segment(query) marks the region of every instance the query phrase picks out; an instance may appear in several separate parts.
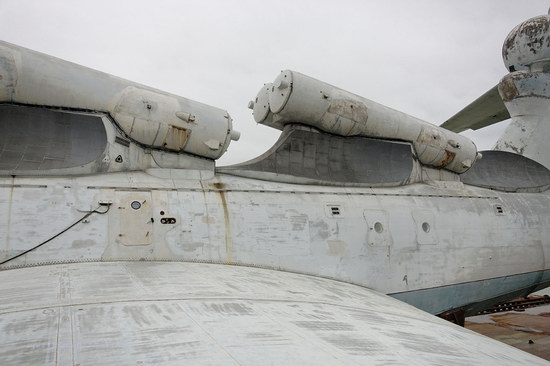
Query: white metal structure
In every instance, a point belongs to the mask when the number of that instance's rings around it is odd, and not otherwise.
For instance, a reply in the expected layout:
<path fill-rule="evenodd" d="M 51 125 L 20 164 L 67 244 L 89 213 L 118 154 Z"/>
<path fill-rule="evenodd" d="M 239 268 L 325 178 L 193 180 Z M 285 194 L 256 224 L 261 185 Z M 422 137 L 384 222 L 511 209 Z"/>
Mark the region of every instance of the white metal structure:
<path fill-rule="evenodd" d="M 432 314 L 472 314 L 499 301 L 524 295 L 550 285 L 550 156 L 541 144 L 547 133 L 546 59 L 509 58 L 510 66 L 522 65 L 483 97 L 440 128 L 288 69 L 263 88 L 250 106 L 257 121 L 282 130 L 280 140 L 262 156 L 238 165 L 215 168 L 215 162 L 238 135 L 227 112 L 12 45 L 0 43 L 0 288 L 4 295 L 0 301 L 0 358 L 3 364 L 92 364 L 96 363 L 299 364 L 514 364 L 543 361 L 446 323 L 396 300 L 400 300 Z M 515 120 L 495 150 L 478 153 L 474 143 L 450 130 L 481 127 L 507 115 L 502 99 Z M 508 55 L 521 54 L 524 39 L 513 34 L 550 40 L 549 18 L 543 15 L 514 30 L 505 49 Z M 542 42 L 540 55 L 545 55 L 549 42 Z"/>

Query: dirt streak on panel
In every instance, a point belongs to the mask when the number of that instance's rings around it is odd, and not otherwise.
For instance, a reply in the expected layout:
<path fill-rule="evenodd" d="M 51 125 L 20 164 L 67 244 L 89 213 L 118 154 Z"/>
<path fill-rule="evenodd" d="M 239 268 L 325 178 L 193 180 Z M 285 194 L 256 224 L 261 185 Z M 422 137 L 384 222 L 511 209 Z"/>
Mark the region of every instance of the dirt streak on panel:
<path fill-rule="evenodd" d="M 223 189 L 225 189 L 225 185 L 222 183 L 214 183 L 214 185 L 218 191 L 221 201 L 223 209 L 224 215 L 225 237 L 226 250 L 227 256 L 227 262 L 231 263 L 233 262 L 232 253 L 233 251 L 232 232 L 230 223 L 229 214 L 225 192 Z"/>

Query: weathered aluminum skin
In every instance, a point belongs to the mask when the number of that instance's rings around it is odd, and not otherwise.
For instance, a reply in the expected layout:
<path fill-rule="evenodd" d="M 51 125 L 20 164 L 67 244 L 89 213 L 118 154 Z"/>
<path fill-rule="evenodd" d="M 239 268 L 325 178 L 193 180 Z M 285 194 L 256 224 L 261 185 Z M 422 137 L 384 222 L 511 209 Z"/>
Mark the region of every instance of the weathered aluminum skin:
<path fill-rule="evenodd" d="M 507 36 L 503 45 L 502 52 L 502 56 L 506 67 L 510 72 L 523 70 L 526 71 L 542 71 L 550 58 L 550 15 L 543 15 L 529 19 L 515 27 Z"/>
<path fill-rule="evenodd" d="M 410 143 L 360 137 L 345 137 L 329 134 L 303 125 L 289 124 L 285 128 L 278 141 L 267 152 L 256 158 L 246 162 L 226 167 L 217 168 L 217 172 L 271 181 L 290 183 L 326 185 L 355 186 L 398 186 L 420 181 L 417 177 L 422 165 L 414 158 L 413 148 Z"/>
<path fill-rule="evenodd" d="M 61 261 L 140 260 L 173 260 L 244 264 L 305 273 L 357 284 L 404 298 L 411 295 L 410 301 L 435 314 L 464 306 L 467 312 L 475 312 L 476 303 L 529 292 L 536 286 L 547 286 L 550 281 L 550 197 L 545 193 L 506 193 L 468 186 L 458 182 L 435 182 L 391 188 L 328 187 L 286 184 L 222 175 L 209 180 L 186 179 L 166 170 L 149 170 L 150 174 L 143 172 L 116 173 L 83 177 L 49 178 L 0 177 L 0 240 L 3 258 L 7 259 L 34 246 L 58 233 L 103 202 L 112 202 L 109 212 L 103 215 L 93 215 L 70 230 L 39 248 L 1 266 L 6 268 Z M 130 207 L 133 201 L 143 203 L 138 211 Z M 419 303 L 422 291 L 433 291 Z M 174 218 L 176 223 L 162 223 L 167 218 Z M 525 275 L 515 280 L 510 276 Z M 495 286 L 485 286 L 491 280 Z M 434 296 L 441 291 L 446 296 Z"/>
<path fill-rule="evenodd" d="M 507 151 L 522 155 L 534 160 L 550 169 L 550 144 L 548 144 L 548 136 L 550 136 L 550 124 L 547 119 L 550 114 L 550 74 L 546 72 L 539 72 L 517 71 L 505 76 L 499 84 L 499 91 L 510 113 L 512 120 L 502 136 L 498 140 L 495 146 L 496 150 Z"/>
<path fill-rule="evenodd" d="M 240 134 L 233 130 L 231 118 L 226 111 L 113 76 L 5 42 L 0 41 L 0 102 L 45 106 L 49 106 L 109 113 L 128 137 L 139 144 L 171 151 L 188 153 L 216 160 L 226 151 L 231 140 L 238 140 Z"/>
<path fill-rule="evenodd" d="M 550 145 L 547 140 L 550 135 L 550 124 L 547 119 L 550 114 L 550 15 L 544 15 L 529 19 L 513 29 L 505 40 L 502 51 L 504 63 L 510 73 L 502 78 L 498 85 L 498 92 L 508 112 L 504 114 L 502 104 L 496 100 L 494 88 L 441 126 L 460 131 L 470 128 L 479 128 L 502 120 L 511 117 L 511 121 L 503 135 L 499 139 L 493 149 L 525 156 L 550 169 Z"/>
<path fill-rule="evenodd" d="M 280 129 L 287 124 L 299 123 L 308 125 L 339 136 L 359 136 L 407 141 L 413 144 L 417 157 L 423 164 L 437 168 L 444 168 L 456 173 L 462 173 L 468 170 L 477 158 L 477 148 L 471 140 L 463 136 L 379 104 L 326 83 L 294 71 L 284 70 L 273 83 L 264 85 L 260 90 L 256 99 L 248 105 L 252 108 L 256 122 Z"/>
<path fill-rule="evenodd" d="M 53 265 L 0 272 L 0 288 L 3 298 L 0 308 L 0 358 L 3 365 L 84 365 L 93 364 L 134 365 L 138 364 L 179 365 L 360 365 L 515 365 L 519 364 L 546 365 L 546 361 L 449 323 L 395 300 L 358 286 L 312 277 L 262 269 L 219 265 L 181 263 L 115 262 Z"/>
<path fill-rule="evenodd" d="M 32 176 L 42 175 L 57 176 L 67 176 L 136 170 L 145 170 L 149 168 L 179 168 L 181 175 L 193 176 L 197 179 L 214 177 L 214 160 L 183 153 L 176 153 L 158 149 L 148 149 L 126 136 L 107 113 L 97 112 L 84 112 L 55 109 L 38 106 L 26 106 L 14 104 L 0 104 L 0 175 L 7 176 L 15 175 Z"/>
<path fill-rule="evenodd" d="M 550 149 L 547 141 L 550 131 L 548 119 L 550 105 L 548 101 L 550 97 L 550 78 L 548 74 L 550 70 L 550 15 L 542 15 L 530 19 L 516 26 L 505 39 L 502 50 L 503 61 L 510 74 L 506 75 L 498 84 L 498 90 L 493 88 L 440 126 L 456 132 L 464 131 L 469 128 L 476 129 L 496 123 L 511 117 L 511 121 L 506 130 L 496 144 L 494 149 L 522 155 L 538 162 L 550 169 Z"/>
<path fill-rule="evenodd" d="M 466 184 L 509 192 L 543 192 L 550 188 L 550 170 L 538 163 L 521 155 L 504 151 L 490 151 L 482 151 L 483 158 L 471 169 L 462 175 L 460 180 Z"/>
<path fill-rule="evenodd" d="M 70 168 L 78 168 L 82 172 L 82 167 L 89 164 L 108 165 L 104 153 L 108 141 L 107 132 L 99 115 L 81 113 L 77 114 L 42 108 L 31 108 L 14 105 L 0 104 L 0 172 L 4 172 L 8 175 L 18 174 L 28 171 L 54 171 L 59 173 Z"/>
<path fill-rule="evenodd" d="M 517 127 L 524 123 L 529 139 L 505 139 L 523 158 L 499 153 L 486 170 L 482 165 L 469 176 L 471 185 L 461 183 L 459 174 L 469 169 L 477 157 L 474 144 L 451 133 L 297 73 L 289 84 L 281 77 L 263 89 L 253 106 L 256 116 L 276 127 L 307 122 L 339 136 L 304 136 L 285 145 L 284 140 L 261 159 L 235 169 L 214 171 L 214 159 L 222 154 L 235 134 L 225 112 L 4 43 L 0 44 L 0 62 L 2 111 L 29 116 L 71 113 L 69 124 L 59 130 L 81 140 L 80 121 L 94 120 L 99 128 L 93 153 L 73 156 L 64 139 L 52 132 L 43 147 L 35 134 L 24 135 L 24 152 L 8 139 L 1 140 L 0 203 L 0 287 L 5 295 L 0 302 L 0 353 L 3 363 L 87 364 L 92 363 L 193 363 L 370 364 L 500 364 L 535 363 L 539 360 L 468 333 L 364 288 L 385 293 L 434 314 L 459 309 L 470 315 L 495 302 L 526 294 L 550 285 L 550 195 L 547 189 L 549 149 L 536 149 L 550 133 L 543 125 L 548 114 L 545 67 L 510 74 L 498 87 Z M 414 151 L 399 162 L 384 140 L 362 147 L 360 135 L 384 139 Z M 512 161 L 519 163 L 497 182 L 491 171 Z M 363 153 L 374 150 L 386 156 L 387 171 Z M 295 144 L 316 139 L 319 156 Z M 11 133 L 16 117 L 1 125 L 4 132 Z M 42 168 L 47 160 L 59 159 L 58 166 Z M 68 85 L 88 94 L 82 99 Z M 29 118 L 26 124 L 40 123 L 41 118 Z M 311 274 L 314 278 L 280 272 Z M 286 176 L 271 180 L 269 174 Z M 47 107 L 64 109 L 55 113 Z"/>

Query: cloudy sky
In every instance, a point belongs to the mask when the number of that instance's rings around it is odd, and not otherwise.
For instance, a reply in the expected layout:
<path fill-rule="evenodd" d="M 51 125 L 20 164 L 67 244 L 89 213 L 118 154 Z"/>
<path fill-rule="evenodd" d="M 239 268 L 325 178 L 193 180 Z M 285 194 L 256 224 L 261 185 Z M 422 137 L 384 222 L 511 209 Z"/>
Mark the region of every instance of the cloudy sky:
<path fill-rule="evenodd" d="M 503 39 L 515 25 L 531 17 L 547 13 L 549 2 L 541 0 L 421 0 L 259 1 L 246 0 L 190 1 L 98 0 L 90 1 L 68 0 L 0 0 L 0 35 L 3 40 L 228 110 L 242 134 L 241 140 L 232 144 L 219 163 L 229 164 L 249 159 L 263 152 L 275 142 L 280 132 L 255 123 L 247 105 L 264 83 L 272 81 L 282 69 L 292 69 L 436 124 L 440 124 L 497 83 L 506 72 L 501 57 Z M 506 126 L 504 122 L 475 133 L 466 132 L 481 149 L 489 149 Z"/>

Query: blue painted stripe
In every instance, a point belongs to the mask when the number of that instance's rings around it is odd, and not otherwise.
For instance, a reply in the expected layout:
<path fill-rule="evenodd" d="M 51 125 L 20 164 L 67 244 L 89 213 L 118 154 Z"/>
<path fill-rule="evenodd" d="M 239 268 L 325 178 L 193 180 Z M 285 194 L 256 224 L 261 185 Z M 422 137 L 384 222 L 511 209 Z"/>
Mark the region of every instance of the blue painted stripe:
<path fill-rule="evenodd" d="M 536 289 L 538 290 L 550 286 L 550 270 L 546 270 L 482 280 L 412 291 L 389 294 L 388 295 L 412 305 L 418 308 L 433 314 L 439 314 L 453 309 L 464 308 L 466 311 L 466 315 L 472 315 L 498 302 L 508 300 L 520 296 L 527 295 Z"/>

